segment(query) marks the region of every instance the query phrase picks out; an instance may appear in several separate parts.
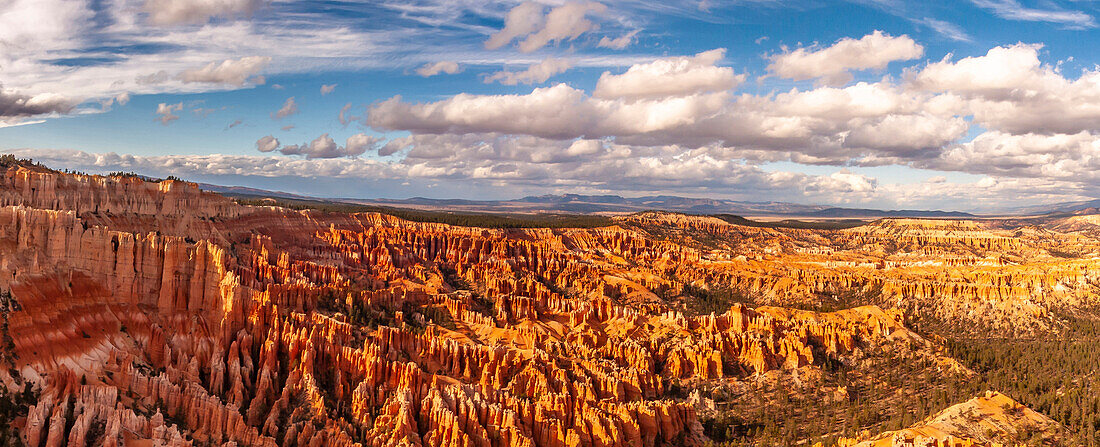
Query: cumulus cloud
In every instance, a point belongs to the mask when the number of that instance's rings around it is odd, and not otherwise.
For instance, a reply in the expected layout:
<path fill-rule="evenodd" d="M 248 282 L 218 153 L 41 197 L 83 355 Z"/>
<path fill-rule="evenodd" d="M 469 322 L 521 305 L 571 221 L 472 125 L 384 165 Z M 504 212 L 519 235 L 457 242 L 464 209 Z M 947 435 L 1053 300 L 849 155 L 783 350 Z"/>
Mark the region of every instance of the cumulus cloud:
<path fill-rule="evenodd" d="M 429 77 L 437 75 L 441 73 L 452 74 L 460 73 L 461 69 L 458 63 L 451 61 L 440 61 L 438 62 L 426 64 L 416 69 L 417 74 L 424 77 Z"/>
<path fill-rule="evenodd" d="M 274 151 L 279 148 L 280 142 L 274 136 L 269 135 L 260 138 L 256 143 L 256 147 L 259 152 L 268 153 Z"/>
<path fill-rule="evenodd" d="M 939 144 L 951 142 L 965 134 L 969 126 L 961 116 L 928 113 L 926 101 L 891 83 L 861 83 L 843 88 L 828 87 L 763 96 L 734 96 L 726 91 L 698 93 L 711 87 L 672 90 L 670 96 L 626 100 L 593 97 L 565 84 L 535 89 L 525 95 L 460 95 L 430 103 L 406 103 L 398 96 L 374 105 L 368 111 L 367 124 L 380 129 L 432 134 L 498 133 L 560 139 L 611 137 L 626 144 L 651 146 L 677 144 L 693 147 L 710 146 L 723 148 L 725 156 L 772 160 L 785 158 L 804 163 L 844 164 L 855 161 L 878 164 L 935 156 Z"/>
<path fill-rule="evenodd" d="M 905 35 L 894 37 L 877 30 L 859 39 L 845 38 L 828 47 L 822 48 L 801 48 L 772 55 L 767 69 L 771 74 L 794 80 L 802 80 L 817 79 L 821 83 L 828 85 L 842 85 L 852 80 L 851 70 L 884 69 L 890 62 L 916 59 L 923 55 L 923 47 Z"/>
<path fill-rule="evenodd" d="M 298 113 L 299 110 L 295 101 L 295 97 L 289 97 L 283 104 L 280 109 L 272 114 L 273 119 L 281 119 Z"/>
<path fill-rule="evenodd" d="M 592 95 L 601 98 L 617 98 L 634 99 L 679 96 L 727 90 L 731 90 L 744 81 L 745 75 L 736 75 L 732 68 L 715 66 L 724 57 L 725 49 L 715 49 L 687 57 L 674 57 L 659 59 L 650 63 L 633 65 L 624 74 L 614 75 L 609 72 L 603 72 Z"/>
<path fill-rule="evenodd" d="M 1033 91 L 1045 88 L 1048 84 L 1063 84 L 1056 73 L 1043 67 L 1039 60 L 1038 52 L 1043 46 L 1030 44 L 1017 44 L 1012 46 L 991 48 L 984 56 L 967 57 L 953 63 L 949 56 L 938 62 L 930 64 L 914 74 L 912 79 L 917 87 L 940 92 L 949 92 L 967 95 L 978 95 L 998 99 L 1006 99 L 1015 94 L 1026 95 L 1026 91 Z"/>
<path fill-rule="evenodd" d="M 29 117 L 57 113 L 68 113 L 76 106 L 72 100 L 56 94 L 45 94 L 29 95 L 3 89 L 0 85 L 0 122 L 13 122 Z M 129 96 L 125 95 L 124 99 L 128 102 Z"/>
<path fill-rule="evenodd" d="M 745 95 L 735 96 L 725 90 L 710 92 L 731 85 L 731 70 L 715 76 L 669 76 L 684 82 L 654 87 L 643 81 L 650 75 L 646 70 L 627 71 L 638 82 L 620 82 L 596 91 L 605 97 L 587 95 L 584 91 L 562 84 L 534 89 L 531 93 L 516 95 L 461 95 L 430 103 L 407 103 L 398 96 L 376 104 L 368 110 L 367 124 L 377 128 L 429 134 L 499 133 L 559 139 L 612 137 L 626 144 L 645 145 L 679 144 L 694 147 L 717 145 L 738 151 L 730 156 L 762 158 L 789 157 L 800 162 L 845 164 L 858 157 L 872 163 L 886 163 L 890 157 L 932 158 L 939 146 L 962 136 L 969 128 L 964 118 L 948 113 L 931 113 L 925 99 L 890 83 L 860 83 L 844 88 L 827 87 L 762 96 Z M 694 73 L 690 68 L 679 72 Z"/>
<path fill-rule="evenodd" d="M 428 133 L 498 132 L 554 137 L 571 137 L 576 135 L 581 128 L 584 117 L 591 116 L 593 111 L 586 105 L 584 93 L 563 84 L 559 84 L 552 87 L 536 89 L 529 95 L 477 95 L 461 94 L 435 103 L 411 104 L 403 102 L 401 97 L 397 96 L 369 108 L 367 120 L 371 126 L 393 130 L 405 130 Z"/>
<path fill-rule="evenodd" d="M 243 120 L 241 119 L 237 119 L 235 120 L 226 126 L 225 130 L 228 130 L 243 124 Z"/>
<path fill-rule="evenodd" d="M 159 103 L 155 114 L 158 115 L 154 120 L 161 122 L 162 125 L 167 125 L 180 118 L 176 113 L 182 110 L 183 106 L 182 102 L 174 104 Z"/>
<path fill-rule="evenodd" d="M 1068 79 L 1051 67 L 1043 65 L 1039 58 L 1039 45 L 1018 44 L 992 48 L 985 55 L 964 58 L 954 62 L 947 58 L 908 73 L 911 88 L 940 94 L 935 103 L 947 113 L 973 116 L 974 121 L 986 128 L 1018 134 L 1035 133 L 1047 134 L 1054 133 L 1070 134 L 1097 129 L 1100 121 L 1100 69 L 1086 70 L 1075 80 Z"/>
<path fill-rule="evenodd" d="M 203 23 L 215 17 L 230 17 L 249 16 L 264 4 L 264 0 L 145 0 L 144 9 L 149 15 L 149 22 L 158 25 L 174 25 Z"/>
<path fill-rule="evenodd" d="M 374 150 L 379 146 L 381 139 L 377 137 L 360 133 L 349 137 L 343 146 L 338 145 L 334 139 L 326 133 L 307 143 L 299 145 L 290 145 L 282 146 L 278 140 L 270 135 L 260 138 L 256 143 L 257 151 L 267 153 L 277 150 L 284 155 L 301 155 L 308 159 L 327 159 L 343 157 L 356 157 L 369 150 Z"/>
<path fill-rule="evenodd" d="M 185 83 L 201 83 L 224 84 L 241 86 L 248 82 L 259 85 L 264 84 L 264 78 L 256 75 L 270 62 L 272 58 L 261 56 L 253 56 L 237 59 L 229 59 L 219 62 L 212 62 L 198 69 L 183 70 L 176 78 Z"/>
<path fill-rule="evenodd" d="M 320 94 L 322 95 L 326 95 L 332 93 L 335 89 L 337 85 L 338 84 L 323 84 L 320 88 Z"/>
<path fill-rule="evenodd" d="M 873 192 L 878 180 L 861 174 L 853 173 L 846 169 L 843 169 L 839 171 L 826 176 L 816 178 L 811 187 L 819 190 L 831 192 L 864 193 L 868 193 Z"/>
<path fill-rule="evenodd" d="M 596 29 L 597 25 L 586 17 L 590 14 L 600 14 L 606 12 L 607 7 L 601 3 L 588 1 L 572 1 L 553 8 L 543 16 L 544 7 L 538 3 L 529 1 L 520 4 L 511 10 L 506 17 L 504 28 L 490 36 L 484 45 L 488 49 L 496 49 L 508 44 L 514 40 L 522 38 L 517 45 L 521 52 L 533 52 L 549 44 L 576 39 L 586 32 Z"/>
<path fill-rule="evenodd" d="M 369 150 L 375 150 L 382 140 L 381 138 L 360 133 L 360 134 L 353 135 L 346 140 L 343 156 L 357 156 L 362 154 Z"/>
<path fill-rule="evenodd" d="M 605 36 L 601 38 L 597 45 L 599 47 L 621 50 L 625 48 L 634 42 L 635 37 L 639 32 L 639 30 L 635 30 L 616 38 L 612 38 Z"/>
<path fill-rule="evenodd" d="M 1088 132 L 1072 134 L 1030 134 L 1014 135 L 997 131 L 981 133 L 971 141 L 950 146 L 940 157 L 920 163 L 921 167 L 940 170 L 959 171 L 1003 177 L 1019 177 L 1053 179 L 1094 183 L 1100 180 L 1100 148 L 1100 135 Z"/>
<path fill-rule="evenodd" d="M 536 64 L 532 64 L 525 70 L 516 72 L 514 71 L 502 71 L 496 72 L 484 78 L 485 83 L 499 82 L 505 85 L 529 84 L 546 82 L 550 77 L 564 72 L 573 67 L 573 62 L 566 59 L 548 58 Z"/>

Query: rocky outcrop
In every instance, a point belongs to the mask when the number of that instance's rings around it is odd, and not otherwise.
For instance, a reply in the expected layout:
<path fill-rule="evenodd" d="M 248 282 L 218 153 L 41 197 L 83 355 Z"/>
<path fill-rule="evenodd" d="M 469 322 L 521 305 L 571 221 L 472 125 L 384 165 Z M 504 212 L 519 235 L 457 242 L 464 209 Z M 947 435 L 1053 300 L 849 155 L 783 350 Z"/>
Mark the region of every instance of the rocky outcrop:
<path fill-rule="evenodd" d="M 1060 445 L 1062 441 L 1062 427 L 1057 422 L 1018 403 L 1004 394 L 987 391 L 984 395 L 950 407 L 924 421 L 904 429 L 871 436 L 866 439 L 841 439 L 837 445 L 847 447 L 915 447 L 919 446 L 952 447 L 997 447 L 1028 444 L 1017 444 L 1014 440 L 1029 438 L 1044 445 Z"/>

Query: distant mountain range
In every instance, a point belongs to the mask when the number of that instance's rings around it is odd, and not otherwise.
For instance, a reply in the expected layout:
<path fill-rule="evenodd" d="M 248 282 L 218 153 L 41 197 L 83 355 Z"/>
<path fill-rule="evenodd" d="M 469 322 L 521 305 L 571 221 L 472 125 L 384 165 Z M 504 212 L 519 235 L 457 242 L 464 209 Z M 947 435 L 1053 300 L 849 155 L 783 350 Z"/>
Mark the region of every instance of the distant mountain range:
<path fill-rule="evenodd" d="M 395 199 L 319 198 L 278 191 L 270 191 L 248 187 L 199 184 L 203 189 L 232 196 L 265 197 L 419 209 L 465 212 L 508 213 L 561 213 L 594 214 L 629 213 L 651 210 L 670 211 L 693 214 L 732 214 L 752 216 L 795 217 L 831 219 L 848 218 L 919 217 L 946 218 L 964 218 L 977 216 L 966 212 L 931 210 L 886 210 L 847 208 L 798 204 L 786 202 L 760 202 L 691 198 L 675 196 L 652 196 L 629 198 L 616 195 L 592 195 L 570 194 L 530 196 L 512 200 L 433 199 L 420 197 Z"/>
<path fill-rule="evenodd" d="M 1100 208 L 1100 199 L 1093 199 L 1093 200 L 1069 202 L 1065 202 L 1047 205 L 1020 207 L 1011 210 L 1014 214 L 1035 215 L 1055 213 L 1075 213 L 1086 212 Z"/>

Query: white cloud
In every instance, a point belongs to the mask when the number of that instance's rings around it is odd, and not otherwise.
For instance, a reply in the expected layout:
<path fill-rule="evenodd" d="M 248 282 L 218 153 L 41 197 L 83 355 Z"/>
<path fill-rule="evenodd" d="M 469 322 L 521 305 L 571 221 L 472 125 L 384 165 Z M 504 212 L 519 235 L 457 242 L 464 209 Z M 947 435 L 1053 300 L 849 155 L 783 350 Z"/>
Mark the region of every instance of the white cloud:
<path fill-rule="evenodd" d="M 273 74 L 299 73 L 338 68 L 349 70 L 371 67 L 393 67 L 408 63 L 408 55 L 426 46 L 423 36 L 415 40 L 411 29 L 364 30 L 351 26 L 351 19 L 320 13 L 294 15 L 278 14 L 291 7 L 283 2 L 272 3 L 273 13 L 255 17 L 252 21 L 214 20 L 201 26 L 157 27 L 147 25 L 140 0 L 110 0 L 97 12 L 91 10 L 93 2 L 61 0 L 21 0 L 9 6 L 10 0 L 0 10 L 0 65 L 4 71 L 4 85 L 26 94 L 57 93 L 81 102 L 107 99 L 126 91 L 134 94 L 185 93 L 230 90 L 249 86 L 232 83 L 186 82 L 175 77 L 185 71 L 200 71 L 212 61 L 238 60 L 243 55 L 271 58 L 264 71 Z"/>
<path fill-rule="evenodd" d="M 477 95 L 461 94 L 439 102 L 423 104 L 410 104 L 402 102 L 400 95 L 375 105 L 368 111 L 368 124 L 376 127 L 434 133 L 496 132 L 550 136 L 571 137 L 576 135 L 582 122 L 594 112 L 586 103 L 584 93 L 563 84 L 559 84 L 551 87 L 535 89 L 530 95 Z"/>
<path fill-rule="evenodd" d="M 182 101 L 181 103 L 173 104 L 159 103 L 155 114 L 159 116 L 154 120 L 161 122 L 162 125 L 167 125 L 173 121 L 178 120 L 179 116 L 174 113 L 182 110 L 183 106 Z"/>
<path fill-rule="evenodd" d="M 7 57 L 14 60 L 23 56 L 32 56 L 41 55 L 48 51 L 62 48 L 75 42 L 81 42 L 90 21 L 95 14 L 87 2 L 60 0 L 7 0 L 2 5 L 0 15 L 0 46 L 5 54 L 0 54 L 0 61 Z"/>
<path fill-rule="evenodd" d="M 225 84 L 237 86 L 243 86 L 247 81 L 261 86 L 264 82 L 263 76 L 256 76 L 270 62 L 272 58 L 261 56 L 253 56 L 237 59 L 228 59 L 221 62 L 211 62 L 201 68 L 182 71 L 176 78 L 185 83 L 202 83 Z"/>
<path fill-rule="evenodd" d="M 295 101 L 295 97 L 288 97 L 279 110 L 272 114 L 273 119 L 281 119 L 298 113 L 299 110 Z"/>
<path fill-rule="evenodd" d="M 949 92 L 967 95 L 979 95 L 994 98 L 1006 98 L 1019 92 L 1043 89 L 1047 85 L 1060 84 L 1060 76 L 1042 67 L 1038 57 L 1038 51 L 1042 45 L 1017 44 L 1012 46 L 991 48 L 984 56 L 968 57 L 952 63 L 949 55 L 943 60 L 929 65 L 914 73 L 913 80 L 918 87 L 939 92 Z"/>
<path fill-rule="evenodd" d="M 381 138 L 360 133 L 360 134 L 353 135 L 346 140 L 346 142 L 343 156 L 355 156 L 360 155 L 369 150 L 376 150 L 382 140 Z"/>
<path fill-rule="evenodd" d="M 333 92 L 337 86 L 337 84 L 323 84 L 320 88 L 320 93 L 321 95 L 325 95 L 329 94 Z"/>
<path fill-rule="evenodd" d="M 441 73 L 452 74 L 460 73 L 461 69 L 460 66 L 456 62 L 450 61 L 438 61 L 440 62 L 428 63 L 416 69 L 416 73 L 424 77 L 429 77 L 437 75 Z"/>
<path fill-rule="evenodd" d="M 820 177 L 812 187 L 831 192 L 844 192 L 867 193 L 874 191 L 876 186 L 877 180 L 860 174 L 853 173 L 846 169 L 831 174 L 827 177 Z"/>
<path fill-rule="evenodd" d="M 281 146 L 279 141 L 271 136 L 264 136 L 255 143 L 259 152 L 267 153 L 277 150 L 284 155 L 303 155 L 307 159 L 327 159 L 343 157 L 356 157 L 369 150 L 375 150 L 381 142 L 381 138 L 360 133 L 349 137 L 344 146 L 338 145 L 333 138 L 326 133 L 306 144 Z"/>
<path fill-rule="evenodd" d="M 520 52 L 531 52 L 539 49 L 551 43 L 555 43 L 565 40 L 572 40 L 577 38 L 582 34 L 596 28 L 595 24 L 585 17 L 590 13 L 603 13 L 608 9 L 602 3 L 573 1 L 554 8 L 546 15 L 545 23 L 541 30 L 527 36 L 519 45 Z"/>
<path fill-rule="evenodd" d="M 1039 45 L 1016 44 L 1011 46 L 991 48 L 985 55 L 965 58 L 955 61 L 944 59 L 908 73 L 911 88 L 940 94 L 935 103 L 947 113 L 973 116 L 974 121 L 986 128 L 1018 134 L 1035 133 L 1054 133 L 1071 134 L 1100 128 L 1097 124 L 1100 120 L 1100 69 L 1085 71 L 1075 80 L 1068 79 L 1039 60 Z"/>
<path fill-rule="evenodd" d="M 585 33 L 597 28 L 596 24 L 586 18 L 590 13 L 601 14 L 607 11 L 607 7 L 601 3 L 588 1 L 571 1 L 553 8 L 544 16 L 543 13 L 544 7 L 539 3 L 528 1 L 517 6 L 508 13 L 505 20 L 505 27 L 491 36 L 485 43 L 486 49 L 498 49 L 517 39 L 523 38 L 518 43 L 519 50 L 526 53 L 535 51 L 549 44 L 573 40 Z"/>
<path fill-rule="evenodd" d="M 461 57 L 479 64 L 511 63 L 515 58 L 506 54 L 490 54 L 468 47 L 469 39 L 492 32 L 481 25 L 467 24 L 470 16 L 493 18 L 502 16 L 496 4 L 430 2 L 422 8 L 393 3 L 376 6 L 352 2 L 345 5 L 351 9 L 369 9 L 386 27 L 365 27 L 357 14 L 341 15 L 326 9 L 304 11 L 293 2 L 270 2 L 263 14 L 257 13 L 248 20 L 234 20 L 245 16 L 239 2 L 179 0 L 180 7 L 192 8 L 195 4 L 221 5 L 222 9 L 199 8 L 199 26 L 152 26 L 142 0 L 109 0 L 103 4 L 81 0 L 7 0 L 0 14 L 0 63 L 5 87 L 33 96 L 46 93 L 60 94 L 78 103 L 98 103 L 128 91 L 131 95 L 186 94 L 247 88 L 254 84 L 234 78 L 230 82 L 185 82 L 177 76 L 186 71 L 200 72 L 213 61 L 218 62 L 208 71 L 214 71 L 225 60 L 238 60 L 244 55 L 271 58 L 261 74 L 269 76 L 327 71 L 355 71 L 380 68 L 395 69 Z M 635 60 L 636 56 L 581 57 L 581 65 L 614 64 Z M 625 7 L 609 30 L 620 31 L 623 21 L 636 21 L 638 12 Z M 427 34 L 420 24 L 449 25 Z M 200 17 L 207 13 L 220 14 L 220 10 L 231 11 L 208 20 Z M 80 108 L 79 113 L 92 112 L 91 108 Z M 547 11 L 538 11 L 543 21 Z"/>
<path fill-rule="evenodd" d="M 845 38 L 826 48 L 800 48 L 769 56 L 770 63 L 767 68 L 770 73 L 785 78 L 796 80 L 818 79 L 822 83 L 829 85 L 843 85 L 852 79 L 851 70 L 884 69 L 890 62 L 915 59 L 923 56 L 923 47 L 905 35 L 894 37 L 877 30 L 859 39 Z"/>
<path fill-rule="evenodd" d="M 920 20 L 916 20 L 916 23 L 922 24 L 930 28 L 948 39 L 960 42 L 971 42 L 973 39 L 967 32 L 957 25 L 951 23 L 933 18 L 927 17 Z"/>
<path fill-rule="evenodd" d="M 764 96 L 734 95 L 726 91 L 707 93 L 713 83 L 697 87 L 671 89 L 668 96 L 629 100 L 591 97 L 582 91 L 564 84 L 535 89 L 526 95 L 458 95 L 440 101 L 418 104 L 406 103 L 398 96 L 374 105 L 368 111 L 367 124 L 380 129 L 432 134 L 501 133 L 560 139 L 611 137 L 626 144 L 651 146 L 677 144 L 693 147 L 719 145 L 739 151 L 728 156 L 763 158 L 788 157 L 800 162 L 845 164 L 860 156 L 881 164 L 886 158 L 926 158 L 934 156 L 940 146 L 962 136 L 969 128 L 963 118 L 950 114 L 937 114 L 926 111 L 927 103 L 891 84 L 860 83 L 844 88 L 822 88 Z M 905 138 L 889 138 L 892 131 Z"/>
<path fill-rule="evenodd" d="M 744 81 L 745 75 L 736 75 L 732 68 L 715 66 L 724 57 L 725 49 L 715 49 L 689 57 L 674 57 L 659 59 L 650 63 L 633 65 L 624 74 L 614 75 L 609 72 L 604 72 L 599 79 L 593 93 L 596 97 L 608 99 L 613 98 L 636 99 L 688 95 L 702 93 L 731 90 Z"/>
<path fill-rule="evenodd" d="M 526 1 L 510 10 L 505 19 L 505 27 L 492 35 L 485 43 L 485 48 L 492 50 L 503 47 L 518 37 L 525 36 L 538 30 L 544 21 L 543 12 L 543 6 L 539 3 L 532 1 Z"/>
<path fill-rule="evenodd" d="M 898 114 L 867 120 L 858 120 L 844 139 L 845 146 L 875 149 L 895 155 L 901 154 L 911 158 L 919 158 L 921 153 L 933 155 L 942 147 L 951 143 L 964 136 L 969 128 L 968 122 L 961 117 L 946 118 L 929 114 L 904 115 Z"/>
<path fill-rule="evenodd" d="M 573 62 L 567 59 L 547 58 L 538 63 L 530 65 L 526 70 L 517 72 L 511 71 L 502 71 L 496 72 L 484 78 L 485 83 L 499 82 L 505 85 L 515 85 L 519 83 L 527 84 L 540 83 L 546 82 L 552 76 L 565 72 L 573 66 Z"/>
<path fill-rule="evenodd" d="M 606 36 L 602 37 L 596 46 L 600 47 L 620 50 L 624 49 L 634 42 L 635 37 L 639 32 L 639 30 L 634 30 L 624 35 L 613 39 Z"/>
<path fill-rule="evenodd" d="M 1083 12 L 1059 9 L 1042 9 L 1025 7 L 1015 0 L 970 0 L 977 6 L 991 10 L 996 15 L 1007 20 L 1059 23 L 1071 28 L 1093 28 L 1097 26 L 1093 17 Z"/>
<path fill-rule="evenodd" d="M 249 16 L 264 4 L 264 0 L 145 0 L 144 9 L 149 15 L 149 21 L 154 24 L 163 25 L 197 24 L 206 22 L 214 17 L 228 17 Z"/>
<path fill-rule="evenodd" d="M 1005 177 L 1056 179 L 1094 184 L 1100 180 L 1100 135 L 1087 132 L 1072 134 L 1031 134 L 1015 135 L 994 131 L 976 136 L 972 141 L 951 146 L 940 157 L 921 163 L 922 167 L 941 170 L 961 171 Z"/>

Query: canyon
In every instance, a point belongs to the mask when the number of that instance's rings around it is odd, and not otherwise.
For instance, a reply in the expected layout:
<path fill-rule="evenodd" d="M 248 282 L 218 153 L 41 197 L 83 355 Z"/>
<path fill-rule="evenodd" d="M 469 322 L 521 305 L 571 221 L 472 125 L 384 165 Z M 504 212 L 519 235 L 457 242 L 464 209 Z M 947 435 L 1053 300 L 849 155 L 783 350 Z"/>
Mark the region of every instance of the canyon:
<path fill-rule="evenodd" d="M 982 374 L 953 355 L 944 335 L 1042 337 L 1066 332 L 1067 320 L 1099 305 L 1100 225 L 1091 215 L 1041 220 L 882 219 L 847 229 L 808 229 L 737 225 L 717 217 L 651 212 L 616 215 L 611 225 L 592 228 L 485 228 L 406 220 L 391 215 L 244 205 L 185 181 L 62 173 L 25 162 L 5 167 L 0 178 L 0 302 L 3 315 L 0 378 L 9 437 L 25 445 L 450 446 L 635 446 L 770 445 L 773 439 L 844 446 L 1007 446 L 1026 438 L 1057 446 L 1071 441 L 1060 423 L 995 390 L 976 391 L 962 400 L 947 391 Z M 781 417 L 806 426 L 793 432 L 769 433 L 767 419 Z M 929 417 L 907 421 L 917 400 Z M 944 406 L 930 409 L 933 392 L 948 396 Z M 886 431 L 889 416 L 912 423 Z M 874 407 L 879 419 L 859 414 Z"/>

